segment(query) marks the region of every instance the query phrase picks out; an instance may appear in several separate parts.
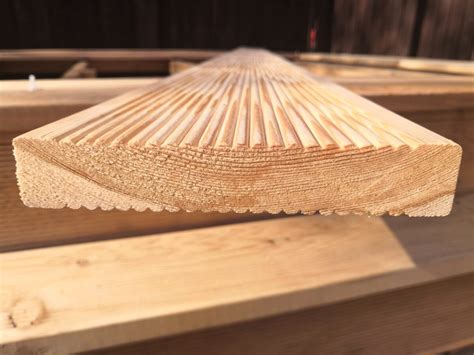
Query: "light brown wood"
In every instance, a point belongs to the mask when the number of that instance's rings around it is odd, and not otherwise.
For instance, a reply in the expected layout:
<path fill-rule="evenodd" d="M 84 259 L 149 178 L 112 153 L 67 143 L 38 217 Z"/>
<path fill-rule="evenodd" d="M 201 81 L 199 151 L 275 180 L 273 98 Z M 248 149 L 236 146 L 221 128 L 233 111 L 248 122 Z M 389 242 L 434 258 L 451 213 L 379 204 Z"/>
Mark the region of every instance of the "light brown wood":
<path fill-rule="evenodd" d="M 315 62 L 320 62 L 340 64 L 366 66 L 372 67 L 395 68 L 403 70 L 414 71 L 422 71 L 448 74 L 465 75 L 474 76 L 474 64 L 472 61 L 450 60 L 446 60 L 423 58 L 413 58 L 389 56 L 362 55 L 341 53 L 300 53 L 296 55 L 297 60 Z"/>
<path fill-rule="evenodd" d="M 197 64 L 192 62 L 186 61 L 172 60 L 174 61 L 170 61 L 169 66 L 169 70 L 170 74 L 175 74 L 191 68 L 195 66 Z"/>
<path fill-rule="evenodd" d="M 40 79 L 36 80 L 38 91 L 28 91 L 28 80 L 8 80 L 0 81 L 0 132 L 25 132 L 80 111 L 132 90 L 157 82 L 158 78 L 133 78 L 101 79 L 84 80 L 76 79 Z"/>
<path fill-rule="evenodd" d="M 219 355 L 223 353 L 227 355 L 257 355 L 266 354 L 279 355 L 296 354 L 300 355 L 331 354 L 395 355 L 406 354 L 429 355 L 439 354 L 452 355 L 472 355 L 472 352 L 458 352 L 453 350 L 474 344 L 474 274 L 468 275 L 406 289 L 379 294 L 364 298 L 306 310 L 254 321 L 212 329 L 108 349 L 87 352 L 88 355 L 135 355 L 180 355 L 184 354 L 203 355 Z"/>
<path fill-rule="evenodd" d="M 85 61 L 79 61 L 73 65 L 66 71 L 65 71 L 61 77 L 62 78 L 70 79 L 75 78 L 89 78 L 96 77 L 97 75 L 96 70 L 93 68 L 89 67 L 89 64 Z"/>
<path fill-rule="evenodd" d="M 261 219 L 268 219 L 272 215 L 265 214 L 259 215 L 251 214 L 184 212 L 172 213 L 168 212 L 156 213 L 152 212 L 88 210 L 84 208 L 76 210 L 64 209 L 60 210 L 42 209 L 34 209 L 26 207 L 21 201 L 15 175 L 15 163 L 10 142 L 0 144 L 0 252 L 12 250 L 42 247 L 52 245 L 74 243 L 172 231 L 226 224 Z"/>
<path fill-rule="evenodd" d="M 0 81 L 0 108 L 1 132 L 22 132 L 30 130 L 80 111 L 124 93 L 156 82 L 159 78 L 131 78 L 109 79 L 102 78 L 98 79 L 81 80 L 69 79 L 58 80 L 54 79 L 41 79 L 37 80 L 38 91 L 28 92 L 28 80 L 16 80 Z M 419 112 L 474 109 L 474 86 L 470 79 L 462 77 L 447 78 L 436 75 L 431 78 L 403 78 L 393 77 L 381 78 L 375 77 L 365 78 L 330 77 L 338 83 L 355 92 L 399 114 L 410 114 Z"/>
<path fill-rule="evenodd" d="M 0 149 L 0 234 L 0 251 L 11 250 L 84 241 L 88 241 L 161 232 L 236 222 L 269 217 L 260 215 L 188 213 L 165 213 L 158 215 L 151 212 L 119 211 L 90 211 L 86 209 L 70 210 L 31 209 L 24 206 L 19 197 L 16 179 L 14 175 L 15 167 L 11 144 L 12 134 L 22 133 L 94 105 L 130 90 L 153 83 L 155 78 L 124 78 L 120 79 L 59 80 L 38 80 L 38 91 L 27 92 L 27 80 L 0 81 L 0 135 L 2 145 Z M 402 80 L 362 79 L 340 77 L 336 79 L 349 87 L 390 109 L 402 112 L 411 120 L 433 131 L 457 142 L 463 147 L 463 155 L 457 188 L 458 192 L 474 191 L 474 122 L 473 99 L 474 89 L 470 83 L 461 77 L 447 81 L 411 79 Z"/>
<path fill-rule="evenodd" d="M 317 78 L 277 56 L 264 51 L 241 49 L 207 62 L 182 73 L 23 135 L 14 139 L 17 173 L 22 199 L 29 207 L 59 208 L 63 207 L 146 210 L 243 212 L 298 213 L 359 213 L 422 216 L 443 216 L 450 212 L 462 151 L 457 144 L 396 115 L 328 81 Z"/>
<path fill-rule="evenodd" d="M 473 216 L 474 198 L 472 194 L 460 198 L 452 215 L 442 219 L 419 219 L 352 216 L 309 217 L 305 216 L 125 239 L 0 254 L 2 281 L 1 342 L 5 355 L 21 349 L 25 352 L 70 353 L 114 346 L 265 317 L 300 311 L 423 284 L 439 282 L 447 278 L 474 272 Z M 20 321 L 14 318 L 19 304 L 23 315 Z M 453 308 L 467 305 L 457 301 L 452 303 Z M 427 298 L 418 298 L 421 304 L 427 304 Z M 378 310 L 384 305 L 369 303 Z M 376 319 L 386 322 L 381 312 Z M 417 319 L 416 311 L 411 317 L 412 322 Z M 438 312 L 436 305 L 430 304 L 432 310 Z M 437 324 L 430 324 L 427 329 L 434 329 Z M 389 324 L 397 324 L 391 317 Z"/>
<path fill-rule="evenodd" d="M 379 79 L 390 78 L 424 78 L 435 77 L 442 74 L 435 74 L 423 72 L 412 71 L 390 68 L 342 64 L 329 63 L 323 62 L 306 61 L 302 60 L 303 61 L 295 61 L 294 63 L 301 66 L 315 74 L 321 76 L 353 78 L 375 78 Z M 460 77 L 458 76 L 451 75 L 447 78 L 454 76 L 455 77 Z"/>
<path fill-rule="evenodd" d="M 138 78 L 134 79 L 43 80 L 37 80 L 38 91 L 27 92 L 27 80 L 0 81 L 0 251 L 21 249 L 68 243 L 98 240 L 216 225 L 269 218 L 269 215 L 202 213 L 162 213 L 127 211 L 91 211 L 84 208 L 77 210 L 66 210 L 34 209 L 28 208 L 20 201 L 15 171 L 15 163 L 12 150 L 11 140 L 16 135 L 59 119 L 68 114 L 72 114 L 130 90 L 156 82 L 156 78 Z"/>

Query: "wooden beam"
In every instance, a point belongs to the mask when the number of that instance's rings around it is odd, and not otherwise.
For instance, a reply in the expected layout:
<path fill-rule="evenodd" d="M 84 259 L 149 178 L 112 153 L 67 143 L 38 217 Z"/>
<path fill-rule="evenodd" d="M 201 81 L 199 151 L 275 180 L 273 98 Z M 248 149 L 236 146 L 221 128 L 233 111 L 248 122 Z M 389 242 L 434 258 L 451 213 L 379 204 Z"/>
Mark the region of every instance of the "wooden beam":
<path fill-rule="evenodd" d="M 247 322 L 138 343 L 89 352 L 88 355 L 124 355 L 128 354 L 157 355 L 179 355 L 184 354 L 203 355 L 224 353 L 228 355 L 293 354 L 312 354 L 316 348 L 318 354 L 388 354 L 392 355 L 405 354 L 422 354 L 471 355 L 473 351 L 453 351 L 474 344 L 474 328 L 472 320 L 474 313 L 474 274 L 468 275 L 406 289 L 399 290 L 323 307 L 319 307 L 269 318 Z"/>
<path fill-rule="evenodd" d="M 295 61 L 294 63 L 305 68 L 315 74 L 321 76 L 352 78 L 375 78 L 379 79 L 390 78 L 427 78 L 440 76 L 442 74 L 435 74 L 423 72 L 409 71 L 399 69 L 379 67 L 329 63 L 321 62 L 306 61 L 300 60 L 302 61 Z M 448 78 L 454 77 L 452 75 L 442 75 Z"/>
<path fill-rule="evenodd" d="M 346 324 L 349 330 L 352 320 L 360 322 L 360 311 L 374 307 L 367 322 L 373 330 L 376 324 L 387 324 L 388 336 L 398 329 L 399 338 L 412 328 L 399 333 L 403 324 L 416 324 L 441 336 L 436 342 L 420 342 L 427 345 L 455 339 L 461 334 L 473 334 L 465 329 L 472 314 L 471 283 L 463 283 L 454 293 L 465 297 L 448 297 L 454 289 L 437 289 L 452 302 L 439 304 L 415 292 L 408 303 L 399 302 L 395 308 L 383 301 L 388 292 L 430 283 L 435 284 L 449 278 L 474 273 L 474 247 L 472 242 L 474 195 L 460 197 L 452 215 L 442 219 L 370 218 L 361 216 L 297 217 L 125 239 L 0 254 L 2 277 L 1 341 L 3 353 L 8 354 L 21 350 L 28 353 L 72 353 L 142 341 L 245 321 L 327 306 L 356 299 L 382 295 L 365 302 L 369 306 L 360 308 L 343 306 Z M 443 319 L 449 319 L 448 326 L 457 319 L 462 322 L 448 332 L 443 322 L 420 322 L 417 305 L 425 305 L 424 314 L 443 312 Z M 403 309 L 401 328 L 394 326 L 397 310 Z M 308 331 L 306 323 L 302 322 L 292 335 Z M 389 309 L 390 323 L 384 315 L 383 309 Z M 379 346 L 388 339 L 381 336 L 380 343 L 370 342 Z M 329 318 L 323 316 L 321 324 L 327 324 Z M 387 299 L 397 303 L 396 296 Z M 463 311 L 464 317 L 456 318 Z"/>
<path fill-rule="evenodd" d="M 17 170 L 22 199 L 30 207 L 61 208 L 65 206 L 110 209 L 161 210 L 261 212 L 312 213 L 359 213 L 422 216 L 443 216 L 450 212 L 462 151 L 457 144 L 396 115 L 330 82 L 315 77 L 279 57 L 264 51 L 242 49 L 212 60 L 185 72 L 18 137 L 14 141 Z"/>
<path fill-rule="evenodd" d="M 96 70 L 88 66 L 90 65 L 85 61 L 79 61 L 73 65 L 67 70 L 65 71 L 61 77 L 62 78 L 68 79 L 81 78 L 89 78 L 96 77 L 97 75 Z"/>
<path fill-rule="evenodd" d="M 183 60 L 200 61 L 209 59 L 221 53 L 217 51 L 207 50 L 142 50 L 120 49 L 103 50 L 93 49 L 86 50 L 68 49 L 44 49 L 30 50 L 0 50 L 0 73 L 5 74 L 25 75 L 32 74 L 61 74 L 77 61 L 86 61 L 101 74 L 114 73 L 146 73 L 159 74 L 168 73 L 169 61 L 174 60 Z"/>
<path fill-rule="evenodd" d="M 297 60 L 312 62 L 317 62 L 363 66 L 374 67 L 391 68 L 410 71 L 427 72 L 474 76 L 474 65 L 472 61 L 448 60 L 421 58 L 413 58 L 390 56 L 359 55 L 355 54 L 318 53 L 300 53 L 296 55 Z"/>

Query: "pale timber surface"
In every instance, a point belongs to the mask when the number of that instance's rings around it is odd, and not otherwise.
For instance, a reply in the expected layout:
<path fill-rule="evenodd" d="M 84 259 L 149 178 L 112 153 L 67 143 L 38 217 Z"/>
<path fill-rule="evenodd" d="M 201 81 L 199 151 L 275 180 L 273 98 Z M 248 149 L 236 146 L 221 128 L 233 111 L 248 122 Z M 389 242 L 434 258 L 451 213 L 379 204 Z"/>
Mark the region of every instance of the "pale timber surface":
<path fill-rule="evenodd" d="M 333 83 L 317 77 L 277 56 L 262 50 L 240 49 L 218 57 L 186 71 L 18 137 L 14 142 L 18 168 L 17 173 L 23 201 L 30 207 L 70 208 L 134 209 L 206 211 L 313 213 L 359 213 L 422 216 L 442 216 L 450 212 L 462 151 L 457 144 L 380 107 Z"/>

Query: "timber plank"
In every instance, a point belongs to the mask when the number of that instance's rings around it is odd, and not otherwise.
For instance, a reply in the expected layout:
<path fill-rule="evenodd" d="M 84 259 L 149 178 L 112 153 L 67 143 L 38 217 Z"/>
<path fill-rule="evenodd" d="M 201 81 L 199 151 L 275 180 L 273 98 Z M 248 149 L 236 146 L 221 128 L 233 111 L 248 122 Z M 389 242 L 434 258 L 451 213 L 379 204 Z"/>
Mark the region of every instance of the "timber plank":
<path fill-rule="evenodd" d="M 276 56 L 264 51 L 241 49 L 222 56 L 170 78 L 18 137 L 14 141 L 17 170 L 22 199 L 30 207 L 61 208 L 65 206 L 110 209 L 161 210 L 261 212 L 312 213 L 360 213 L 420 216 L 443 216 L 450 212 L 462 151 L 457 144 L 396 115 L 330 82 L 319 79 Z"/>
<path fill-rule="evenodd" d="M 0 51 L 0 72 L 8 74 L 38 74 L 45 73 L 49 74 L 54 73 L 61 74 L 76 62 L 83 60 L 88 62 L 90 66 L 96 69 L 98 73 L 158 73 L 168 73 L 169 61 L 174 59 L 177 60 L 206 60 L 219 54 L 219 51 L 203 50 L 136 50 L 122 49 L 98 50 L 90 49 L 86 50 L 68 49 L 26 49 L 24 50 L 6 50 Z"/>
<path fill-rule="evenodd" d="M 443 219 L 422 219 L 366 217 L 361 216 L 295 217 L 140 237 L 0 254 L 3 299 L 1 340 L 5 354 L 20 350 L 34 352 L 69 353 L 115 346 L 245 321 L 305 310 L 429 283 L 435 284 L 447 279 L 474 272 L 473 215 L 474 194 L 458 198 L 453 214 Z M 465 313 L 452 338 L 443 335 L 440 339 L 456 341 L 473 332 L 465 329 L 472 311 L 471 290 L 462 278 L 454 289 L 435 286 L 423 293 L 405 292 L 403 297 L 368 298 L 365 307 L 343 306 L 347 328 L 338 335 L 349 334 L 350 319 L 357 320 L 363 310 L 375 307 L 366 319 L 374 330 L 383 321 L 385 329 L 398 332 L 398 339 L 412 329 L 403 326 L 421 321 L 416 310 L 424 303 L 423 318 L 431 313 L 453 322 L 449 316 Z M 413 334 L 424 334 L 427 338 L 446 330 L 442 322 L 428 322 L 424 331 Z M 306 313 L 310 319 L 328 322 L 327 318 L 316 317 L 327 312 L 323 310 Z M 397 323 L 395 313 L 404 307 L 403 322 Z M 300 332 L 289 333 L 289 337 L 307 332 L 305 322 L 301 322 Z M 433 288 L 438 291 L 432 302 L 426 297 Z M 440 342 L 423 340 L 419 344 L 438 346 Z M 380 317 L 383 308 L 387 311 L 386 317 Z M 442 300 L 442 306 L 436 308 L 437 300 Z M 23 318 L 17 315 L 23 309 Z"/>
<path fill-rule="evenodd" d="M 350 65 L 373 67 L 391 68 L 410 71 L 438 73 L 460 75 L 474 76 L 474 64 L 472 61 L 450 60 L 419 58 L 414 58 L 391 56 L 361 55 L 356 54 L 334 53 L 301 53 L 296 55 L 297 60 L 312 62 L 319 62 Z"/>
<path fill-rule="evenodd" d="M 14 80 L 0 81 L 0 127 L 2 132 L 25 132 L 80 111 L 127 92 L 156 82 L 159 78 L 124 78 L 116 79 L 103 78 L 90 80 L 68 79 L 61 80 L 49 79 L 37 79 L 37 85 L 39 90 L 31 92 L 27 90 L 28 80 Z M 377 103 L 392 111 L 402 114 L 422 111 L 455 110 L 474 109 L 474 102 L 471 98 L 474 94 L 474 86 L 471 79 L 462 77 L 448 77 L 435 75 L 429 78 L 367 77 L 327 76 L 344 87 Z M 441 132 L 436 133 L 446 135 Z"/>
<path fill-rule="evenodd" d="M 102 79 L 87 80 L 37 80 L 39 91 L 27 92 L 27 80 L 0 81 L 0 137 L 2 141 L 0 161 L 1 174 L 0 251 L 11 250 L 67 243 L 137 235 L 249 220 L 249 215 L 188 213 L 177 216 L 170 213 L 160 216 L 150 212 L 138 213 L 134 211 L 91 211 L 84 209 L 73 211 L 65 210 L 31 209 L 24 206 L 19 197 L 17 183 L 14 174 L 15 164 L 12 152 L 11 139 L 15 136 L 102 102 L 108 99 L 139 87 L 152 84 L 157 78 L 136 78 Z M 393 111 L 404 115 L 411 120 L 439 134 L 459 143 L 464 148 L 457 190 L 464 193 L 474 190 L 474 120 L 473 102 L 474 88 L 470 79 L 453 76 L 439 80 L 440 75 L 429 75 L 433 78 L 401 78 L 397 77 L 375 78 L 333 77 L 337 82 Z M 261 218 L 260 214 L 253 218 Z"/>
<path fill-rule="evenodd" d="M 0 81 L 0 132 L 24 132 L 59 119 L 85 109 L 124 93 L 157 82 L 158 78 L 121 78 L 119 79 L 64 79 L 60 80 L 52 79 L 40 79 L 36 80 L 38 90 L 28 92 L 28 80 L 14 80 Z"/>
<path fill-rule="evenodd" d="M 301 355 L 326 354 L 350 354 L 355 353 L 367 355 L 436 354 L 469 355 L 473 352 L 458 352 L 453 350 L 474 344 L 474 274 L 467 275 L 406 289 L 398 290 L 322 307 L 318 307 L 260 320 L 244 322 L 238 324 L 163 338 L 141 343 L 88 352 L 89 355 L 116 355 L 135 354 L 172 355 L 176 354 L 213 355 L 222 354 L 224 350 L 227 355 L 251 355 L 272 354 L 276 355 L 297 354 Z"/>

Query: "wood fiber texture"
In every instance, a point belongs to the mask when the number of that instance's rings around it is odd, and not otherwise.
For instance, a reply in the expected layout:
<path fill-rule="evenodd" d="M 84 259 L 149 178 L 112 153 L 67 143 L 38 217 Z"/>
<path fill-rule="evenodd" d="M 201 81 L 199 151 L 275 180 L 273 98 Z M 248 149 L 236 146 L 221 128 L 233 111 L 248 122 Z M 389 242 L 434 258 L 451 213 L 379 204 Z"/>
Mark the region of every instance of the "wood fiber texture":
<path fill-rule="evenodd" d="M 366 299 L 367 307 L 354 307 L 358 314 L 352 314 L 345 306 L 336 313 L 338 317 L 317 317 L 323 324 L 308 324 L 304 317 L 285 328 L 287 335 L 299 344 L 299 335 L 310 333 L 304 339 L 317 342 L 319 332 L 329 348 L 338 344 L 366 343 L 365 347 L 387 348 L 387 338 L 396 345 L 393 337 L 403 344 L 440 345 L 472 334 L 472 323 L 474 282 L 466 281 L 459 291 L 464 297 L 446 297 L 450 302 L 437 303 L 435 294 L 449 295 L 449 287 L 409 301 L 394 295 L 388 303 L 385 296 L 396 290 L 432 284 L 467 274 L 472 281 L 474 269 L 473 217 L 474 193 L 457 199 L 453 213 L 446 218 L 426 219 L 350 216 L 302 216 L 161 234 L 6 253 L 0 254 L 2 277 L 2 301 L 0 305 L 0 348 L 3 354 L 68 354 L 149 340 L 300 311 L 309 316 L 310 310 L 357 299 Z M 436 320 L 421 318 L 418 312 L 422 304 L 427 314 L 446 314 Z M 291 354 L 295 351 L 274 351 L 249 352 L 255 354 Z M 391 302 L 404 306 L 386 317 Z M 222 343 L 218 337 L 208 341 L 208 346 Z M 419 353 L 402 349 L 388 354 Z M 364 328 L 364 322 L 375 322 L 374 327 Z M 330 323 L 340 318 L 343 326 Z M 258 346 L 261 342 L 254 340 L 248 346 Z M 348 353 L 334 350 L 323 354 Z M 287 338 L 273 335 L 273 340 Z M 354 329 L 353 322 L 363 324 Z"/>
<path fill-rule="evenodd" d="M 461 158 L 461 148 L 455 143 L 417 125 L 329 81 L 319 78 L 277 56 L 262 50 L 240 49 L 218 57 L 145 88 L 134 91 L 87 110 L 22 135 L 14 140 L 18 179 L 23 201 L 27 206 L 54 208 L 85 208 L 152 210 L 241 212 L 332 213 L 382 214 L 420 216 L 443 216 L 450 212 Z"/>

